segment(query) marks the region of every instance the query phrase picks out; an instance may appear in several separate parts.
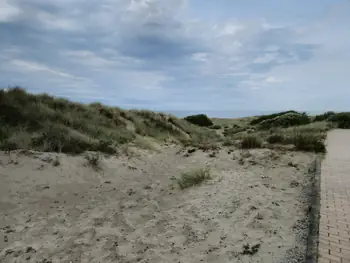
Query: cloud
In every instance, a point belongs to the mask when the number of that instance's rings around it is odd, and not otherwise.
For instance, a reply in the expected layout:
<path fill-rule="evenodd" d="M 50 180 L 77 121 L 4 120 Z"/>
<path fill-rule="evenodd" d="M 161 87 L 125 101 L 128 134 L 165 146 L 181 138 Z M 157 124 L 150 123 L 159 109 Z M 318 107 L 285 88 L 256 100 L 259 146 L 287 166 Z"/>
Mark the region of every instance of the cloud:
<path fill-rule="evenodd" d="M 347 13 L 350 9 L 348 4 L 330 6 L 323 0 L 309 12 L 331 11 L 315 16 L 312 12 L 306 21 L 297 20 L 283 21 L 280 17 L 290 15 L 283 9 L 274 10 L 277 19 L 265 19 L 266 9 L 256 10 L 253 17 L 242 4 L 238 3 L 230 19 L 226 19 L 227 6 L 221 2 L 216 7 L 218 11 L 215 16 L 210 16 L 205 4 L 183 0 L 107 0 L 95 1 L 73 0 L 50 1 L 40 0 L 0 0 L 0 33 L 3 37 L 0 46 L 0 85 L 21 84 L 34 91 L 45 91 L 86 101 L 100 99 L 104 102 L 121 106 L 150 107 L 160 110 L 193 109 L 250 109 L 258 107 L 262 110 L 299 107 L 322 107 L 321 102 L 331 94 L 334 102 L 340 98 L 340 92 L 348 94 L 344 84 L 350 81 L 346 69 L 350 67 L 349 57 L 350 35 L 346 25 L 350 22 Z M 340 104 L 333 102 L 336 107 Z"/>
<path fill-rule="evenodd" d="M 3 22 L 9 22 L 16 18 L 20 13 L 20 9 L 18 8 L 14 5 L 10 4 L 10 1 L 6 0 L 0 0 L 0 23 Z"/>
<path fill-rule="evenodd" d="M 272 76 L 268 77 L 265 79 L 265 82 L 270 83 L 281 83 L 282 81 L 274 77 L 270 77 Z"/>

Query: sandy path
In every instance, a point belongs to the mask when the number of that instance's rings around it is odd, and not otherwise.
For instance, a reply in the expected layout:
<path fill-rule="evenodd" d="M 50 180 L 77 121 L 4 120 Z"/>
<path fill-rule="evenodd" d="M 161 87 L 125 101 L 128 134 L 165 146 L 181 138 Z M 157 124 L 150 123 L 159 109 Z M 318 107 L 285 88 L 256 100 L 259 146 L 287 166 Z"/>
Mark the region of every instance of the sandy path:
<path fill-rule="evenodd" d="M 321 202 L 319 235 L 319 262 L 350 262 L 350 130 L 334 130 L 328 133 L 327 142 L 327 155 L 322 165 L 321 178 Z"/>
<path fill-rule="evenodd" d="M 307 200 L 303 199 L 303 189 L 309 186 L 307 171 L 313 156 L 309 154 L 284 152 L 275 153 L 267 149 L 245 152 L 235 151 L 229 154 L 226 150 L 221 150 L 214 159 L 199 150 L 188 157 L 176 153 L 179 149 L 168 147 L 157 153 L 151 154 L 141 153 L 132 159 L 111 157 L 101 160 L 101 169 L 96 171 L 80 156 L 75 157 L 60 155 L 60 166 L 53 166 L 52 161 L 56 155 L 46 153 L 18 154 L 11 163 L 7 154 L 0 153 L 0 262 L 68 262 L 174 263 L 221 262 L 300 262 L 305 248 L 306 218 L 308 207 Z M 214 179 L 198 187 L 182 190 L 173 187 L 171 178 L 180 176 L 182 172 L 209 165 Z M 251 246 L 256 246 L 256 251 L 252 252 Z M 239 162 L 243 155 L 244 165 Z M 244 249 L 244 245 L 249 245 L 250 249 Z"/>

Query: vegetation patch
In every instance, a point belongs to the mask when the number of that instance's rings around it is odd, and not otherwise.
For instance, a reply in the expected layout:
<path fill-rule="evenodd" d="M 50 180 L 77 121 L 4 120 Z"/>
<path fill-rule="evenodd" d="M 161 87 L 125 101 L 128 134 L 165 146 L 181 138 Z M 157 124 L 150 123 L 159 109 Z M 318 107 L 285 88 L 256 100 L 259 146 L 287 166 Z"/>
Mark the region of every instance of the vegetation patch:
<path fill-rule="evenodd" d="M 163 142 L 170 138 L 179 143 L 201 143 L 205 141 L 217 141 L 219 136 L 215 131 L 199 127 L 179 118 L 165 114 L 142 110 L 134 110 L 128 111 L 115 107 L 109 107 L 99 103 L 85 104 L 78 103 L 44 94 L 31 94 L 18 87 L 0 91 L 0 150 L 31 149 L 40 151 L 59 152 L 78 154 L 88 151 L 98 151 L 111 154 L 116 153 L 121 146 L 133 142 L 137 144 L 137 137 L 149 137 L 159 142 Z"/>
<path fill-rule="evenodd" d="M 209 127 L 213 125 L 213 123 L 210 118 L 206 117 L 208 116 L 204 114 L 199 114 L 197 115 L 191 115 L 184 118 L 187 121 L 193 124 L 203 127 Z"/>
<path fill-rule="evenodd" d="M 87 162 L 87 164 L 97 170 L 100 169 L 100 164 L 101 158 L 100 154 L 96 152 L 97 153 L 86 153 L 84 157 Z"/>
<path fill-rule="evenodd" d="M 183 173 L 179 179 L 177 179 L 177 184 L 179 185 L 180 189 L 183 189 L 201 184 L 205 181 L 210 180 L 211 178 L 210 170 L 207 168 L 203 169 L 201 169 Z"/>
<path fill-rule="evenodd" d="M 290 111 L 286 111 L 272 114 L 259 116 L 251 121 L 250 124 L 251 125 L 255 125 L 259 124 L 264 121 L 278 117 L 283 115 L 292 113 L 293 114 L 298 114 L 298 112 L 292 110 Z"/>
<path fill-rule="evenodd" d="M 308 124 L 310 123 L 310 119 L 306 114 L 302 113 L 303 114 L 297 113 L 287 113 L 282 115 L 281 115 L 274 118 L 265 120 L 259 123 L 259 128 L 264 129 L 268 129 L 276 127 L 289 128 L 287 127 L 298 126 Z"/>
<path fill-rule="evenodd" d="M 249 149 L 258 148 L 262 148 L 262 142 L 260 138 L 259 138 L 255 135 L 248 135 L 244 137 L 243 138 L 240 144 L 240 148 L 243 149 Z"/>
<path fill-rule="evenodd" d="M 329 118 L 329 122 L 330 121 L 336 124 L 336 127 L 342 129 L 350 129 L 350 112 L 340 112 L 342 113 L 337 113 L 333 115 Z"/>

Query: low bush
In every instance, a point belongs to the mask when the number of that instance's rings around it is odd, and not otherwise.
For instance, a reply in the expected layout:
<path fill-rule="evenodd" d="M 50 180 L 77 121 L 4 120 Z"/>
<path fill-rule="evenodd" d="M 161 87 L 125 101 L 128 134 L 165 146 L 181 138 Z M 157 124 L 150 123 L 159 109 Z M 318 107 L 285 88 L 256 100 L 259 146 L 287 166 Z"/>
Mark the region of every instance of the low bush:
<path fill-rule="evenodd" d="M 248 135 L 242 138 L 244 139 L 241 140 L 240 147 L 241 149 L 245 149 L 260 148 L 262 147 L 262 142 L 260 138 L 259 138 L 255 135 Z"/>
<path fill-rule="evenodd" d="M 326 152 L 326 149 L 323 138 L 314 134 L 295 134 L 292 138 L 293 144 L 295 145 L 296 149 L 296 150 L 314 152 L 319 152 L 323 153 Z"/>
<path fill-rule="evenodd" d="M 84 157 L 86 160 L 88 165 L 89 165 L 95 169 L 99 169 L 100 168 L 100 164 L 101 158 L 99 153 L 86 153 Z"/>
<path fill-rule="evenodd" d="M 316 115 L 313 120 L 313 122 L 326 121 L 333 117 L 335 114 L 335 112 L 329 111 L 323 114 L 317 115 Z"/>
<path fill-rule="evenodd" d="M 183 173 L 179 179 L 177 179 L 177 183 L 181 189 L 184 189 L 193 186 L 198 185 L 210 179 L 211 179 L 210 170 L 208 169 L 200 169 L 198 170 L 191 171 L 189 172 Z"/>
<path fill-rule="evenodd" d="M 279 143 L 283 143 L 285 139 L 285 137 L 283 135 L 279 134 L 271 134 L 273 135 L 269 135 L 266 140 L 268 140 L 266 141 L 272 144 Z"/>
<path fill-rule="evenodd" d="M 251 121 L 250 124 L 251 125 L 256 125 L 266 120 L 273 119 L 280 116 L 291 113 L 296 114 L 298 114 L 298 112 L 294 111 L 284 111 L 286 112 L 281 112 L 273 114 L 259 116 Z"/>
<path fill-rule="evenodd" d="M 193 115 L 185 117 L 184 119 L 189 122 L 196 125 L 204 127 L 208 127 L 213 125 L 213 122 L 206 116 L 208 115 L 203 114 L 199 114 L 197 115 Z"/>
<path fill-rule="evenodd" d="M 223 146 L 233 146 L 235 144 L 233 139 L 226 138 L 223 142 Z"/>
<path fill-rule="evenodd" d="M 308 124 L 310 123 L 310 119 L 306 114 L 292 113 L 288 113 L 274 118 L 265 120 L 259 123 L 259 128 L 264 129 L 268 129 L 278 127 L 286 128 L 289 127 L 303 125 Z"/>
<path fill-rule="evenodd" d="M 350 112 L 340 112 L 342 113 L 337 113 L 330 117 L 330 121 L 336 124 L 337 128 L 344 129 L 350 129 Z"/>
<path fill-rule="evenodd" d="M 217 129 L 215 130 L 221 129 L 221 126 L 219 125 L 213 125 L 208 128 L 213 129 Z"/>

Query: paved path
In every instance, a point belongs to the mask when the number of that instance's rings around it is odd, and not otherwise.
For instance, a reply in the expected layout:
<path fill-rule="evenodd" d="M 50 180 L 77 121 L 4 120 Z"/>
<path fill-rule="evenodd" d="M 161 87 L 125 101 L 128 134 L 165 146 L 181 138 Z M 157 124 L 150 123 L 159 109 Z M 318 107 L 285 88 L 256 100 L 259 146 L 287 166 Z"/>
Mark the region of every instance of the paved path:
<path fill-rule="evenodd" d="M 319 263 L 324 263 L 345 262 L 350 263 L 350 130 L 334 130 L 328 133 L 327 142 L 327 155 L 322 165 L 321 176 L 321 198 L 319 236 Z"/>

